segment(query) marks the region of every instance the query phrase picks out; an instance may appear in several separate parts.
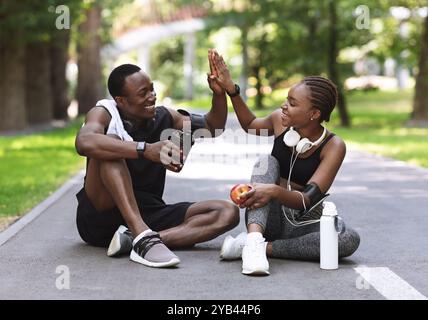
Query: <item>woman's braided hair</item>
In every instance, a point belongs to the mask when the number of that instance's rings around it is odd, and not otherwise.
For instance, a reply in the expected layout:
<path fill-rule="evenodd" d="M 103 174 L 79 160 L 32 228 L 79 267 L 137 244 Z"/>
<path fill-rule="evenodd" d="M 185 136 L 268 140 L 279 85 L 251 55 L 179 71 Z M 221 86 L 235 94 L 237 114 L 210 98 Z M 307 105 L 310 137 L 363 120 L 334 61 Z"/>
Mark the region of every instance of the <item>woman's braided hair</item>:
<path fill-rule="evenodd" d="M 310 100 L 313 106 L 319 110 L 320 110 L 321 114 L 320 122 L 326 121 L 327 123 L 330 119 L 330 116 L 337 102 L 338 98 L 338 93 L 336 85 L 330 80 L 324 77 L 320 76 L 309 76 L 304 78 L 301 82 L 309 88 L 310 92 Z"/>

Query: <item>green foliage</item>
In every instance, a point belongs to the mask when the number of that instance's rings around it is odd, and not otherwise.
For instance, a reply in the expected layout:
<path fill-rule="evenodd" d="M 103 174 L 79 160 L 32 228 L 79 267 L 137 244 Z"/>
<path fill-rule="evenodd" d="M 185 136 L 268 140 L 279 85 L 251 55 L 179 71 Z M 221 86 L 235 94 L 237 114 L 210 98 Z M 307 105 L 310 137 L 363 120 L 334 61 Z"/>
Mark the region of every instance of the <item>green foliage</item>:
<path fill-rule="evenodd" d="M 165 87 L 164 96 L 168 96 L 179 99 L 183 97 L 184 88 L 183 69 L 183 49 L 184 41 L 183 37 L 176 37 L 160 42 L 151 48 L 151 75 L 152 79 L 160 81 Z"/>
<path fill-rule="evenodd" d="M 79 9 L 80 5 L 83 1 L 65 0 L 46 0 L 42 1 L 30 0 L 25 0 L 15 1 L 7 0 L 1 2 L 0 7 L 0 31 L 0 36 L 3 32 L 5 35 L 16 30 L 20 31 L 21 36 L 14 39 L 14 41 L 19 41 L 22 43 L 42 41 L 50 41 L 52 34 L 56 31 L 55 22 L 58 16 L 55 11 L 55 8 L 60 5 L 65 5 L 69 7 L 71 19 Z"/>
<path fill-rule="evenodd" d="M 74 138 L 82 122 L 79 121 L 65 129 L 60 129 L 46 133 L 12 137 L 0 137 L 0 216 L 23 214 L 45 198 L 69 178 L 84 166 L 84 159 L 78 156 L 74 147 Z"/>

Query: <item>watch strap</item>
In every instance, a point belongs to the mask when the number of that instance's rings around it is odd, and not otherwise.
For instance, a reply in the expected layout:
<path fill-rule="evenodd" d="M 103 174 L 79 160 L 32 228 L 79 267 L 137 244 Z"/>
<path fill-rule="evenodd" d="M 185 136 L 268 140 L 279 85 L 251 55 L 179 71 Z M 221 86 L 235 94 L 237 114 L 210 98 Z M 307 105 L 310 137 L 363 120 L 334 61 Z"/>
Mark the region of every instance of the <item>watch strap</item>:
<path fill-rule="evenodd" d="M 235 88 L 235 92 L 231 93 L 227 92 L 227 93 L 229 96 L 230 97 L 235 97 L 239 95 L 240 95 L 240 89 L 239 85 L 235 84 L 234 87 Z"/>

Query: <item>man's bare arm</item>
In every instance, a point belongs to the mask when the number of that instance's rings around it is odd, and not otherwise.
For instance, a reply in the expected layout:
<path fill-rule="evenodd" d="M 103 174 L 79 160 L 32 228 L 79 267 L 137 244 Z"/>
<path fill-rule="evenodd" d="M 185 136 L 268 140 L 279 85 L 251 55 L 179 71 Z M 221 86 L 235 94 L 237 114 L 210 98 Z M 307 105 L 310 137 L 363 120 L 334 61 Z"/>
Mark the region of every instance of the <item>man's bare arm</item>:
<path fill-rule="evenodd" d="M 133 159 L 139 158 L 136 149 L 137 142 L 131 141 L 123 141 L 111 136 L 105 135 L 105 128 L 107 128 L 111 118 L 108 112 L 103 108 L 99 107 L 95 107 L 88 112 L 84 126 L 80 130 L 76 137 L 75 144 L 76 150 L 78 154 L 90 158 L 105 160 L 112 160 L 128 158 Z"/>

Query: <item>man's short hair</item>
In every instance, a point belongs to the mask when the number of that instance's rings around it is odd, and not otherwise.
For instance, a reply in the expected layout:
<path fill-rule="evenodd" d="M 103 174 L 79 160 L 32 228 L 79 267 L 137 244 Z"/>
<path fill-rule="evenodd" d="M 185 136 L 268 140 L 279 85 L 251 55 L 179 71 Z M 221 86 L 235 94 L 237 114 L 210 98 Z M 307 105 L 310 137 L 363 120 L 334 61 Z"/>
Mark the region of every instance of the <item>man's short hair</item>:
<path fill-rule="evenodd" d="M 142 69 L 136 65 L 130 64 L 122 64 L 114 69 L 109 76 L 108 81 L 108 88 L 110 95 L 114 98 L 117 96 L 123 96 L 123 89 L 126 77 L 140 71 Z"/>

